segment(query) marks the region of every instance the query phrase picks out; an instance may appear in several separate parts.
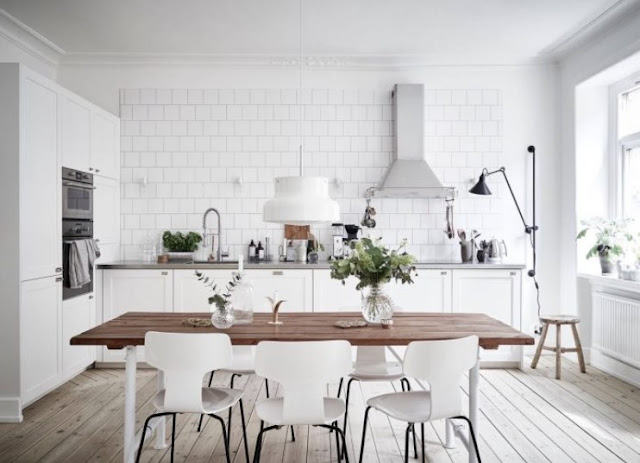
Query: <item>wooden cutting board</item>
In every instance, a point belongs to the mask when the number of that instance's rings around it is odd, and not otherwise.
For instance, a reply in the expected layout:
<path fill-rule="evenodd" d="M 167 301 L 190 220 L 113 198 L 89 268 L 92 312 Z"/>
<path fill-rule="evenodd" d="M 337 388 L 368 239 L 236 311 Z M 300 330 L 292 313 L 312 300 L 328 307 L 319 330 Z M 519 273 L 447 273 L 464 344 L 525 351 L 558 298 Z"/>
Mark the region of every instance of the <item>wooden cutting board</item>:
<path fill-rule="evenodd" d="M 296 240 L 305 240 L 309 238 L 310 232 L 310 226 L 308 225 L 304 226 L 290 225 L 285 224 L 284 235 L 285 239 Z"/>

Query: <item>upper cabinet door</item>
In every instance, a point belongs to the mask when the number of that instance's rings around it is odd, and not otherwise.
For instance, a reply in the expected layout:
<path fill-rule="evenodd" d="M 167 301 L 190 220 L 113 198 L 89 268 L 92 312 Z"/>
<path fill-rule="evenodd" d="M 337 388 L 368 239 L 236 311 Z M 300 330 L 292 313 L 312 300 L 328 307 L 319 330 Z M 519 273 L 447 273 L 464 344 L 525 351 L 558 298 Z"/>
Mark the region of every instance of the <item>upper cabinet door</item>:
<path fill-rule="evenodd" d="M 94 107 L 91 128 L 91 166 L 92 172 L 98 175 L 115 179 L 119 179 L 120 159 L 119 138 L 120 134 L 119 125 L 120 123 L 118 118 Z"/>
<path fill-rule="evenodd" d="M 22 281 L 61 273 L 61 214 L 60 195 L 61 172 L 58 157 L 58 95 L 53 83 L 27 73 L 22 81 L 21 95 L 20 170 L 20 253 L 21 257 L 20 276 Z"/>
<path fill-rule="evenodd" d="M 86 172 L 90 170 L 91 156 L 91 138 L 90 134 L 91 128 L 92 108 L 88 102 L 70 94 L 60 94 L 61 104 L 61 128 L 62 166 Z"/>

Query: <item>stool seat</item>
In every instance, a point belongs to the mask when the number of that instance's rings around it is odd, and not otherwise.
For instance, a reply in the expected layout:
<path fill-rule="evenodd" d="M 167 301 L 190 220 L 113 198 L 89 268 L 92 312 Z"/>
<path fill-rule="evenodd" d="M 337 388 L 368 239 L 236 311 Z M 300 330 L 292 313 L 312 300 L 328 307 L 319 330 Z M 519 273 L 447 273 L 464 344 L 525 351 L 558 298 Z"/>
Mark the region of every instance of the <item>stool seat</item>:
<path fill-rule="evenodd" d="M 554 352 L 556 357 L 556 379 L 561 379 L 561 354 L 567 352 L 574 352 L 578 355 L 579 368 L 582 373 L 586 373 L 586 369 L 581 345 L 577 329 L 577 325 L 580 321 L 579 317 L 571 315 L 547 315 L 538 317 L 542 325 L 542 333 L 530 368 L 535 369 L 539 360 L 542 350 L 546 350 Z M 564 348 L 561 344 L 561 329 L 562 325 L 570 325 L 573 335 L 575 348 Z M 547 347 L 544 344 L 550 325 L 554 325 L 556 332 L 556 347 Z"/>
<path fill-rule="evenodd" d="M 556 325 L 561 324 L 574 324 L 580 322 L 580 318 L 576 316 L 570 315 L 548 315 L 544 316 L 540 316 L 539 319 L 542 323 L 547 323 Z"/>

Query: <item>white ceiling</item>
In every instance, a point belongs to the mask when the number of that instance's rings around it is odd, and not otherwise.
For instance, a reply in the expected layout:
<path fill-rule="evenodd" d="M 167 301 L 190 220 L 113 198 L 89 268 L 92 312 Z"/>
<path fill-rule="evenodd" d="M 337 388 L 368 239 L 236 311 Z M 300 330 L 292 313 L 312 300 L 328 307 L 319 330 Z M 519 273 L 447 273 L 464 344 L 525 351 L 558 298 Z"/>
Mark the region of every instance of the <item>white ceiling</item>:
<path fill-rule="evenodd" d="M 332 56 L 380 56 L 414 55 L 437 61 L 456 62 L 518 63 L 534 60 L 589 24 L 614 5 L 625 2 L 612 0 L 306 0 L 304 7 L 304 30 L 305 54 Z M 299 1 L 294 0 L 0 0 L 0 8 L 69 54 L 267 55 L 272 56 L 294 55 L 299 52 Z"/>

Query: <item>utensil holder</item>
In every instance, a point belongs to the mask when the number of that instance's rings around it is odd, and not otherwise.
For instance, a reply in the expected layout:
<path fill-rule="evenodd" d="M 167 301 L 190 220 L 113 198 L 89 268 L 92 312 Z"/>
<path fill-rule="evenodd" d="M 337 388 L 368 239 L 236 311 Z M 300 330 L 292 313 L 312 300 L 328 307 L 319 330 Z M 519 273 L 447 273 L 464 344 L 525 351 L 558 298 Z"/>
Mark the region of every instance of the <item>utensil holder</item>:
<path fill-rule="evenodd" d="M 473 257 L 474 247 L 472 241 L 461 241 L 460 243 L 461 259 L 463 263 L 473 262 Z"/>

